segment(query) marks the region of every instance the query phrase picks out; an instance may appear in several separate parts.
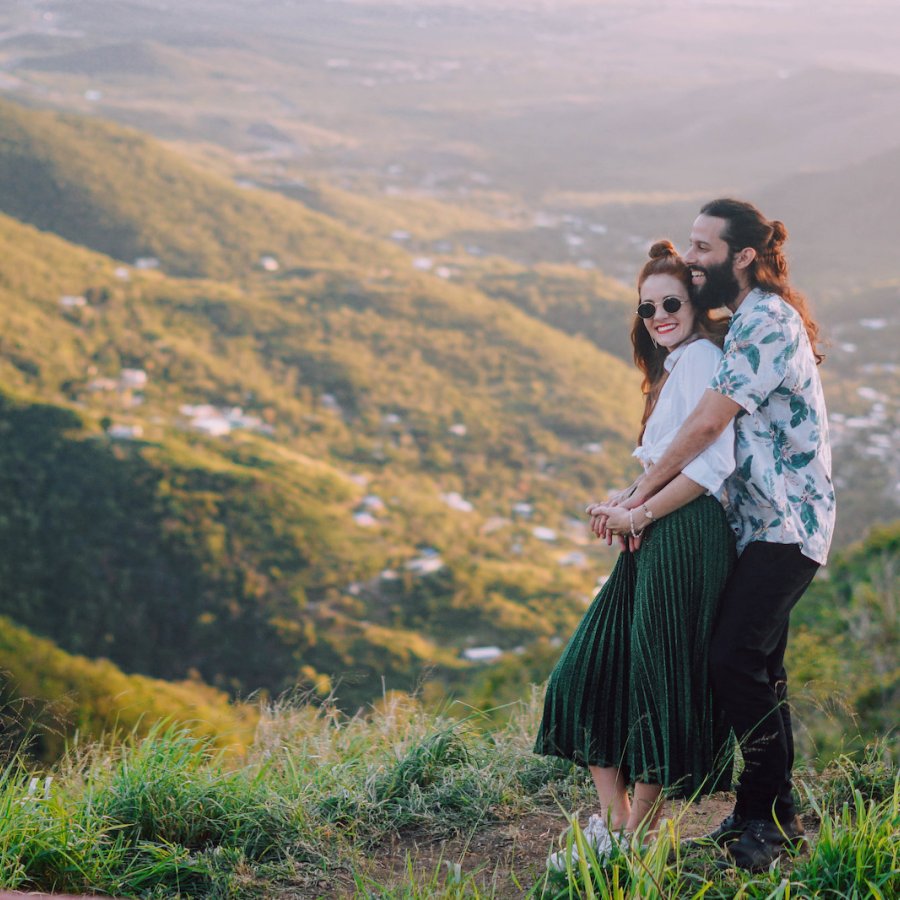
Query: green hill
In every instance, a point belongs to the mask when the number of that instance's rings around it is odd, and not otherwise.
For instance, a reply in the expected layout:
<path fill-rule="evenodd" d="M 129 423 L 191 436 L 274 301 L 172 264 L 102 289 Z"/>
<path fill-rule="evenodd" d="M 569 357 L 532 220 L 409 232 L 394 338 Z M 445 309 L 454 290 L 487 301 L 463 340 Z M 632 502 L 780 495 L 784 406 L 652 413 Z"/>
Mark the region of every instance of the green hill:
<path fill-rule="evenodd" d="M 307 263 L 339 269 L 351 264 L 388 265 L 397 254 L 391 247 L 365 242 L 331 220 L 277 196 L 242 190 L 224 179 L 198 170 L 141 133 L 90 118 L 29 109 L 0 99 L 0 209 L 11 216 L 126 262 L 142 257 L 158 259 L 164 270 L 182 276 L 232 277 L 249 273 L 264 255 L 274 255 L 285 268 Z"/>
<path fill-rule="evenodd" d="M 49 762 L 61 757 L 67 743 L 76 738 L 84 745 L 114 736 L 145 735 L 164 721 L 177 726 L 196 736 L 233 751 L 247 748 L 252 742 L 259 712 L 251 706 L 232 704 L 226 694 L 196 681 L 172 682 L 126 674 L 106 659 L 93 660 L 64 653 L 46 639 L 37 638 L 5 617 L 0 617 L 0 672 L 4 681 L 2 697 L 3 751 L 8 753 L 26 748 L 31 755 Z"/>
<path fill-rule="evenodd" d="M 536 673 L 553 654 L 553 640 L 569 632 L 611 554 L 592 552 L 581 515 L 584 503 L 626 480 L 639 404 L 637 374 L 598 345 L 622 352 L 631 315 L 627 293 L 598 273 L 548 266 L 529 272 L 500 259 L 481 259 L 449 279 L 413 269 L 409 256 L 283 198 L 247 194 L 199 173 L 142 136 L 91 121 L 29 112 L 7 104 L 8 147 L 29 139 L 33 155 L 52 160 L 60 219 L 80 208 L 113 210 L 118 233 L 151 233 L 171 259 L 192 254 L 197 234 L 213 248 L 196 271 L 235 271 L 235 283 L 141 271 L 0 214 L 0 393 L 0 539 L 8 549 L 0 562 L 0 612 L 73 653 L 109 658 L 126 671 L 173 679 L 196 677 L 236 695 L 306 683 L 352 707 L 391 689 L 414 690 L 428 670 L 436 681 L 432 694 L 466 689 L 477 669 L 461 656 L 468 647 L 497 645 L 510 669 Z M 216 229 L 234 196 L 250 198 L 243 225 L 258 236 L 263 207 L 319 230 L 275 271 L 252 271 L 252 260 L 234 264 Z M 141 193 L 107 176 L 132 166 L 184 179 L 176 204 L 157 191 L 139 216 Z M 81 172 L 91 146 L 109 157 L 82 207 Z M 342 206 L 332 196 L 333 212 L 356 209 L 371 235 L 381 233 L 369 201 Z M 479 703 L 510 682 L 503 668 L 479 690 Z"/>
<path fill-rule="evenodd" d="M 368 235 L 381 238 L 391 237 L 413 256 L 426 259 L 432 267 L 454 283 L 506 301 L 564 333 L 586 337 L 598 347 L 631 363 L 632 349 L 628 337 L 633 319 L 634 292 L 631 288 L 597 270 L 587 270 L 571 265 L 545 263 L 526 266 L 514 260 L 524 258 L 552 259 L 561 241 L 557 231 L 531 227 L 425 196 L 412 194 L 367 196 L 349 192 L 320 181 L 264 182 L 265 186 Z"/>
<path fill-rule="evenodd" d="M 637 378 L 629 368 L 585 341 L 565 336 L 503 301 L 405 269 L 372 276 L 311 268 L 257 279 L 247 289 L 133 271 L 125 282 L 116 275 L 114 262 L 4 217 L 0 221 L 0 249 L 14 264 L 0 271 L 2 426 L 5 436 L 0 530 L 14 551 L 5 558 L 3 611 L 72 652 L 107 656 L 128 670 L 175 679 L 194 673 L 234 693 L 285 689 L 300 679 L 328 688 L 323 676 L 337 676 L 341 701 L 358 704 L 389 686 L 411 689 L 429 666 L 450 686 L 471 668 L 459 659 L 463 647 L 495 642 L 507 650 L 569 628 L 592 578 L 560 561 L 587 540 L 568 523 L 591 497 L 624 478 L 637 410 Z M 206 405 L 219 416 L 238 407 L 256 423 L 219 437 L 201 437 L 183 407 Z M 112 440 L 103 430 L 115 425 L 143 429 L 129 440 Z M 147 385 L 129 389 L 121 379 L 129 368 L 146 374 Z M 441 562 L 421 572 L 415 564 L 425 550 Z M 377 504 L 367 525 L 353 520 L 369 503 Z M 551 541 L 534 537 L 537 525 L 558 532 Z M 525 516 L 512 513 L 517 503 L 530 506 Z"/>
<path fill-rule="evenodd" d="M 791 616 L 794 633 L 789 651 L 789 670 L 798 688 L 792 703 L 801 695 L 806 717 L 804 742 L 818 742 L 818 751 L 849 746 L 861 738 L 867 741 L 872 734 L 890 734 L 895 730 L 900 702 L 900 624 L 897 607 L 900 586 L 900 521 L 873 527 L 865 539 L 834 555 L 823 578 L 818 578 Z M 830 649 L 823 656 L 823 645 Z"/>

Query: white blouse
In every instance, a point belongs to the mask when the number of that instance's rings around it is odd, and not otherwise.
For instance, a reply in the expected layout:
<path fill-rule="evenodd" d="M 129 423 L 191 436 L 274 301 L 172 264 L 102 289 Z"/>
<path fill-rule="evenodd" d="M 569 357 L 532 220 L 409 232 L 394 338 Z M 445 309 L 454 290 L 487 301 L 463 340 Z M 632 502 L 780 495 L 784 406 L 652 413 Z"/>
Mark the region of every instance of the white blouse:
<path fill-rule="evenodd" d="M 682 425 L 696 406 L 704 392 L 709 387 L 723 354 L 711 341 L 701 338 L 675 348 L 666 357 L 664 365 L 669 374 L 653 411 L 647 422 L 641 445 L 633 453 L 646 467 L 660 459 Z M 719 496 L 725 479 L 735 469 L 734 428 L 733 421 L 715 441 L 682 469 L 682 473 L 714 495 Z"/>

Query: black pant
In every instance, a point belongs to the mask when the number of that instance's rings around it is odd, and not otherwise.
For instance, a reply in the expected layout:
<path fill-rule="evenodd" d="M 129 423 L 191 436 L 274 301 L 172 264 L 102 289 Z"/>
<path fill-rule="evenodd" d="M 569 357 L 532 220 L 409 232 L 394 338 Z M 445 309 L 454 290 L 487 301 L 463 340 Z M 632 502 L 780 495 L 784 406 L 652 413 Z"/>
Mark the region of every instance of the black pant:
<path fill-rule="evenodd" d="M 787 700 L 787 679 L 784 664 L 791 610 L 807 588 L 819 566 L 800 552 L 799 545 L 752 542 L 743 551 L 724 589 L 710 650 L 711 677 L 715 698 L 740 741 L 745 766 L 738 783 L 736 813 L 745 818 L 788 821 L 796 814 L 791 780 L 794 752 L 791 718 Z"/>

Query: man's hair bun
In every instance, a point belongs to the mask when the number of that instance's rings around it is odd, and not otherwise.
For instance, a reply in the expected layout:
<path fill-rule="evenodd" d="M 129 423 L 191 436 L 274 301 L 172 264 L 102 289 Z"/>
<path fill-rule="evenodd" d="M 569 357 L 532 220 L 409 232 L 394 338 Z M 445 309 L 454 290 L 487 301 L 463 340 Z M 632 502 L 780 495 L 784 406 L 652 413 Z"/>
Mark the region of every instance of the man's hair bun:
<path fill-rule="evenodd" d="M 787 229 L 781 221 L 777 220 L 773 220 L 769 223 L 772 228 L 772 235 L 770 239 L 769 246 L 772 248 L 778 248 L 787 240 Z"/>

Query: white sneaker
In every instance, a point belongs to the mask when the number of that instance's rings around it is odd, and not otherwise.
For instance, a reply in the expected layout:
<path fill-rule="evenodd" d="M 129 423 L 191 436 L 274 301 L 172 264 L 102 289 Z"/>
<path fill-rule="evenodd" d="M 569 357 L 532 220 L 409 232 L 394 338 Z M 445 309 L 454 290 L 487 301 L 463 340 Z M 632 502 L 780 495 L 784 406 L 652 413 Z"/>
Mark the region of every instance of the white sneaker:
<path fill-rule="evenodd" d="M 614 846 L 620 844 L 621 838 L 610 833 L 605 820 L 597 814 L 591 816 L 586 826 L 582 831 L 586 843 L 596 854 L 598 861 L 604 861 L 612 855 Z M 580 859 L 577 844 L 573 841 L 570 853 L 567 848 L 551 853 L 548 857 L 546 863 L 548 869 L 557 872 L 565 872 L 567 868 L 567 863 L 574 866 Z"/>

